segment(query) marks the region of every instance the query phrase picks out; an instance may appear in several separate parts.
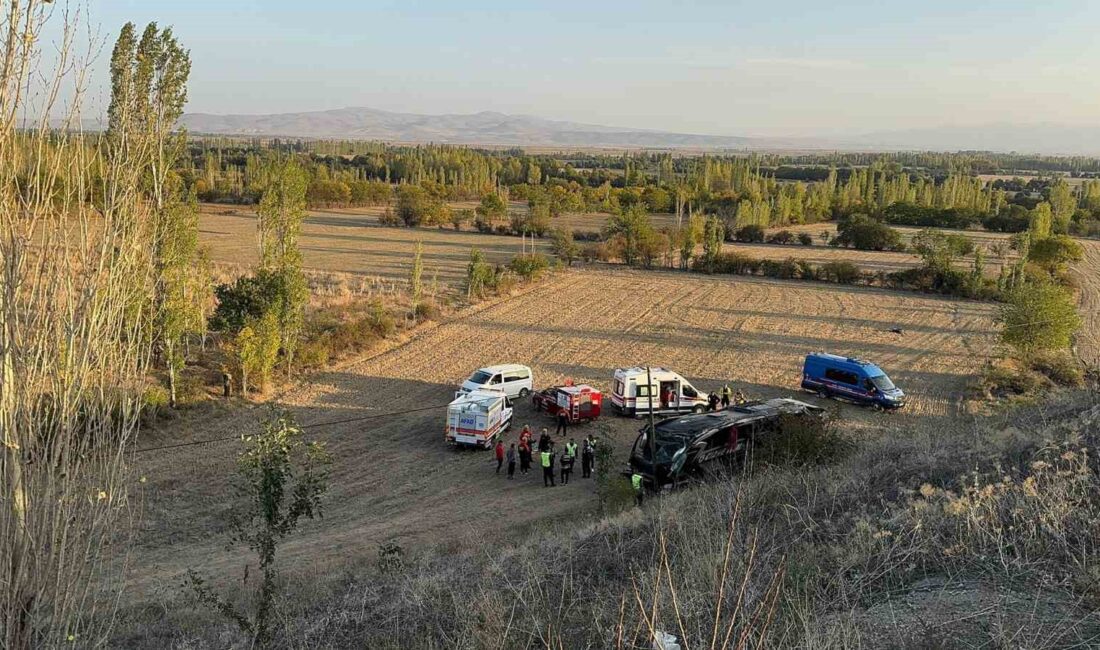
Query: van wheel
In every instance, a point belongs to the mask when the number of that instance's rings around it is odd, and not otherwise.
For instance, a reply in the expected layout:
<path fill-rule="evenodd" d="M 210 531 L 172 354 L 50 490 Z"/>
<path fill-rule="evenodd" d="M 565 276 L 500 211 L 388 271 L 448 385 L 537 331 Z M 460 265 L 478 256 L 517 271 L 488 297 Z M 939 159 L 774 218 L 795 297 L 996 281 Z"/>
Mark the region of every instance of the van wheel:
<path fill-rule="evenodd" d="M 519 393 L 519 397 L 521 398 L 525 398 L 529 396 L 530 394 L 530 390 L 526 388 L 523 388 Z"/>
<path fill-rule="evenodd" d="M 700 414 L 704 413 L 705 409 L 705 407 L 701 405 L 695 405 L 697 406 L 693 407 L 692 412 L 696 414 Z"/>

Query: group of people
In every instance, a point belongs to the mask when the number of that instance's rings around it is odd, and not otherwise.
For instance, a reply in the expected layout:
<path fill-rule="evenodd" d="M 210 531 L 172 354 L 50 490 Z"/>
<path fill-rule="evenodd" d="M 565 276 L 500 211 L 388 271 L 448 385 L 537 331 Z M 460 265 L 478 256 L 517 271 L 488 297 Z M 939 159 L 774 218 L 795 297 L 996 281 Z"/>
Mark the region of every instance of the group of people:
<path fill-rule="evenodd" d="M 731 401 L 738 405 L 746 403 L 747 400 L 743 392 L 739 390 L 734 394 L 729 385 L 725 384 L 720 390 L 720 395 L 712 391 L 708 397 L 709 411 L 717 411 L 720 403 L 723 409 L 727 408 L 731 405 Z"/>
<path fill-rule="evenodd" d="M 559 454 L 555 452 L 555 443 L 547 429 L 543 428 L 537 442 L 533 442 L 533 435 L 529 426 L 525 425 L 520 434 L 518 443 L 512 443 L 506 451 L 503 441 L 499 439 L 495 445 L 496 473 L 500 473 L 507 462 L 507 479 L 514 479 L 518 459 L 520 475 L 526 475 L 530 471 L 533 460 L 537 460 L 543 471 L 544 487 L 552 487 L 556 485 L 555 465 L 560 468 L 560 484 L 568 484 L 579 454 L 582 468 L 582 478 L 590 478 L 595 464 L 595 455 L 596 441 L 590 433 L 584 440 L 579 448 L 573 437 L 568 440 Z"/>

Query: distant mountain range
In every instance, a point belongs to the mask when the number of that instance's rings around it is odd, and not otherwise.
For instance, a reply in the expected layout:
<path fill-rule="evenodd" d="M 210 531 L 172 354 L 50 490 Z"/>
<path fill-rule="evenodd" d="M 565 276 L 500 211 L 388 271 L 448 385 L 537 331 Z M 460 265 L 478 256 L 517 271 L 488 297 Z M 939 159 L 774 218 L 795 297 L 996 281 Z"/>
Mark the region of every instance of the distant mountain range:
<path fill-rule="evenodd" d="M 219 115 L 200 113 L 186 113 L 180 121 L 190 132 L 198 134 L 251 135 L 315 138 L 331 138 L 419 143 L 426 142 L 458 144 L 572 146 L 651 148 L 694 148 L 717 149 L 744 148 L 754 144 L 750 138 L 685 134 L 593 125 L 494 112 L 430 115 L 391 112 L 359 107 L 324 111 L 259 115 Z"/>
<path fill-rule="evenodd" d="M 1100 127 L 1076 127 L 1054 124 L 1013 125 L 1005 124 L 974 127 L 950 126 L 889 131 L 818 138 L 772 138 L 699 135 L 586 124 L 495 112 L 431 115 L 392 112 L 363 107 L 354 107 L 335 110 L 257 115 L 221 115 L 191 112 L 183 116 L 180 123 L 195 134 L 317 138 L 328 139 L 374 140 L 405 143 L 440 143 L 474 145 L 726 150 L 891 150 L 984 151 L 1084 155 L 1100 155 Z"/>

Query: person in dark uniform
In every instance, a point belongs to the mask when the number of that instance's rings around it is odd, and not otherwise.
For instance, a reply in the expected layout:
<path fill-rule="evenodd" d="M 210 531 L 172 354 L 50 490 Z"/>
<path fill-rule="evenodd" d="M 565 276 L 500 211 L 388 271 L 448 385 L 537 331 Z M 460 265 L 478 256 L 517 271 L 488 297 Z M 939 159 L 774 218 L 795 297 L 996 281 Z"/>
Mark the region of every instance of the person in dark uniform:
<path fill-rule="evenodd" d="M 593 466 L 595 449 L 594 445 L 594 441 L 591 435 L 582 442 L 582 478 L 590 478 Z"/>
<path fill-rule="evenodd" d="M 564 409 L 559 409 L 557 416 L 557 427 L 556 434 L 564 436 L 566 435 L 569 423 L 568 414 Z"/>

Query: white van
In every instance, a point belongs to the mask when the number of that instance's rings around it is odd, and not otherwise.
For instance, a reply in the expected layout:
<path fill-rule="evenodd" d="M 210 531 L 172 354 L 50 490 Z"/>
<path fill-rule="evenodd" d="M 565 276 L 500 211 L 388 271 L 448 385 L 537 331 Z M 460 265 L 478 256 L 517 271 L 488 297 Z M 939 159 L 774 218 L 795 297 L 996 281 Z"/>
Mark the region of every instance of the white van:
<path fill-rule="evenodd" d="M 707 398 L 679 374 L 663 368 L 653 367 L 647 369 L 653 383 L 647 385 L 647 370 L 644 366 L 615 370 L 611 400 L 614 407 L 622 414 L 630 416 L 648 414 L 651 408 L 657 414 L 672 414 L 688 412 L 703 413 L 707 407 Z"/>
<path fill-rule="evenodd" d="M 501 390 L 510 398 L 524 398 L 530 395 L 533 389 L 533 377 L 531 369 L 527 366 L 516 364 L 506 364 L 481 368 L 474 372 L 461 386 L 459 392 L 466 393 L 481 389 Z"/>

